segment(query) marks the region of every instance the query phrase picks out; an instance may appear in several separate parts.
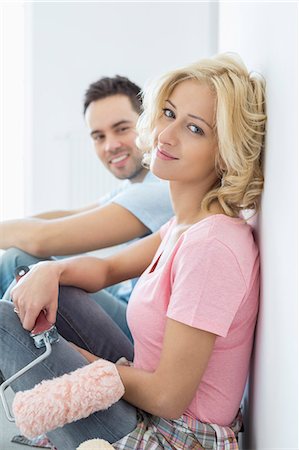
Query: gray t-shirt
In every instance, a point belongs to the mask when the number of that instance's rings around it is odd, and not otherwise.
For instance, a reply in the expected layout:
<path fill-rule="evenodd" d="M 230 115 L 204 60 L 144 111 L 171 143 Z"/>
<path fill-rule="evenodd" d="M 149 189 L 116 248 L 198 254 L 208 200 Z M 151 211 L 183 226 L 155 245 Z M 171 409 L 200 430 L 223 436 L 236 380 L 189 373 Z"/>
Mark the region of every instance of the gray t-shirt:
<path fill-rule="evenodd" d="M 132 183 L 128 180 L 124 181 L 121 186 L 104 196 L 99 201 L 100 205 L 104 205 L 112 202 L 120 205 L 136 216 L 152 233 L 155 232 L 174 215 L 170 199 L 169 189 L 169 185 L 167 181 L 161 180 L 150 172 L 148 172 L 143 181 L 139 183 Z M 116 296 L 128 301 L 133 288 L 136 283 L 137 278 L 120 284 Z"/>

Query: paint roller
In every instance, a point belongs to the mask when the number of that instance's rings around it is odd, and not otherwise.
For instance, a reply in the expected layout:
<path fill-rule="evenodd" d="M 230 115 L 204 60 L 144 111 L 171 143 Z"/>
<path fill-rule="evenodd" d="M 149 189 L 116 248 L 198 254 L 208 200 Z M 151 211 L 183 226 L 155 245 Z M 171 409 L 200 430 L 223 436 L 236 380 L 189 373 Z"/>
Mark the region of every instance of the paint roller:
<path fill-rule="evenodd" d="M 0 395 L 5 412 L 9 421 L 14 421 L 24 435 L 31 438 L 80 419 L 85 418 L 94 412 L 108 408 L 122 397 L 124 393 L 124 387 L 115 364 L 105 360 L 99 359 L 90 364 L 51 380 L 45 380 L 38 384 L 33 389 L 18 392 L 15 396 L 13 403 L 13 416 L 10 411 L 5 396 L 5 391 L 13 382 L 49 356 L 52 350 L 51 345 L 59 340 L 56 326 L 48 322 L 43 311 L 41 311 L 34 327 L 30 334 L 37 348 L 46 347 L 45 352 L 9 378 L 0 387 Z M 28 272 L 29 268 L 21 265 L 16 271 L 17 280 Z"/>

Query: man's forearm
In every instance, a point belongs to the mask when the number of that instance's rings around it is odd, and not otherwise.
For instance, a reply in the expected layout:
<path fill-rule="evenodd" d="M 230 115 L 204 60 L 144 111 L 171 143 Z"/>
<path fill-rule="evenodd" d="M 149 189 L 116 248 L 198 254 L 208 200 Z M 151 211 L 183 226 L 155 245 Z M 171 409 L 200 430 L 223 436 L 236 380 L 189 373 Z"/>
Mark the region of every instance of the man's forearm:
<path fill-rule="evenodd" d="M 0 248 L 5 250 L 11 247 L 17 247 L 31 254 L 36 255 L 38 239 L 42 232 L 41 230 L 42 226 L 42 221 L 33 218 L 31 219 L 20 219 L 7 221 L 0 223 Z"/>
<path fill-rule="evenodd" d="M 56 210 L 58 211 L 54 211 L 46 212 L 34 215 L 32 218 L 43 219 L 48 220 L 60 218 L 69 216 L 74 214 L 74 212 L 70 210 L 71 211 L 65 210 Z"/>
<path fill-rule="evenodd" d="M 99 207 L 100 205 L 98 201 L 97 203 L 89 204 L 89 205 L 70 210 L 60 210 L 48 211 L 33 215 L 32 217 L 34 218 L 50 220 L 53 219 L 57 219 L 71 216 L 82 213 L 83 212 L 89 211 Z"/>
<path fill-rule="evenodd" d="M 42 219 L 35 217 L 21 219 L 11 220 L 0 223 L 0 248 L 5 250 L 12 247 L 16 247 L 34 256 L 45 258 L 52 256 L 82 253 L 90 249 L 85 248 L 85 243 L 83 230 L 77 229 L 72 229 L 71 225 L 64 223 L 64 218 L 50 220 Z M 80 240 L 80 234 L 82 239 Z"/>
<path fill-rule="evenodd" d="M 68 217 L 58 219 L 48 220 L 33 218 L 5 222 L 0 225 L 0 248 L 6 249 L 13 246 L 36 256 L 46 258 L 50 256 L 67 255 L 74 255 L 120 244 L 145 235 L 149 231 L 143 223 L 131 213 L 124 208 L 116 204 L 111 204 L 104 207 L 100 207 Z"/>

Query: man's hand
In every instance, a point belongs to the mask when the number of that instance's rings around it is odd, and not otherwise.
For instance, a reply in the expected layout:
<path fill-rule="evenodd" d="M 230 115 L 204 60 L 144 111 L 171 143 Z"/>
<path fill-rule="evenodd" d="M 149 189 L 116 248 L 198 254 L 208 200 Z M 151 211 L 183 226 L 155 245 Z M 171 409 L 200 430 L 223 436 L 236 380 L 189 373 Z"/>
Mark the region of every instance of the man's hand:
<path fill-rule="evenodd" d="M 27 274 L 22 277 L 11 291 L 11 297 L 24 329 L 31 331 L 34 327 L 37 318 L 40 312 L 44 310 L 47 320 L 51 323 L 55 323 L 56 319 L 56 314 L 58 306 L 58 297 L 59 273 L 54 262 L 47 261 L 36 264 Z"/>

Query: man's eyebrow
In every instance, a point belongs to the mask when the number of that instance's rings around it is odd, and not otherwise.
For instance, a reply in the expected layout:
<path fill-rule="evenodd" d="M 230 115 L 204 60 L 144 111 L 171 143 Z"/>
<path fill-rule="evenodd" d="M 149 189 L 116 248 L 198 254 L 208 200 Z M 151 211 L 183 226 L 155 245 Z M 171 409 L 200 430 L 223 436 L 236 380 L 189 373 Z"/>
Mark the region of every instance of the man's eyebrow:
<path fill-rule="evenodd" d="M 114 129 L 121 125 L 123 125 L 128 124 L 133 125 L 133 121 L 127 120 L 120 120 L 111 126 L 112 129 Z M 93 130 L 90 134 L 90 136 L 94 136 L 94 135 L 99 133 L 103 133 L 103 131 L 99 129 L 95 129 L 97 130 Z"/>
<path fill-rule="evenodd" d="M 93 130 L 90 134 L 91 137 L 93 137 L 93 136 L 98 134 L 102 132 L 99 130 Z"/>
<path fill-rule="evenodd" d="M 209 128 L 213 130 L 213 127 L 204 119 L 202 117 L 191 114 L 188 114 L 188 116 L 199 120 L 205 123 Z M 175 110 L 176 108 L 176 107 L 170 100 L 166 100 L 166 102 L 170 103 L 173 107 Z"/>
<path fill-rule="evenodd" d="M 133 122 L 129 120 L 121 120 L 112 125 L 112 128 L 116 128 L 121 125 L 128 124 L 132 124 Z"/>

